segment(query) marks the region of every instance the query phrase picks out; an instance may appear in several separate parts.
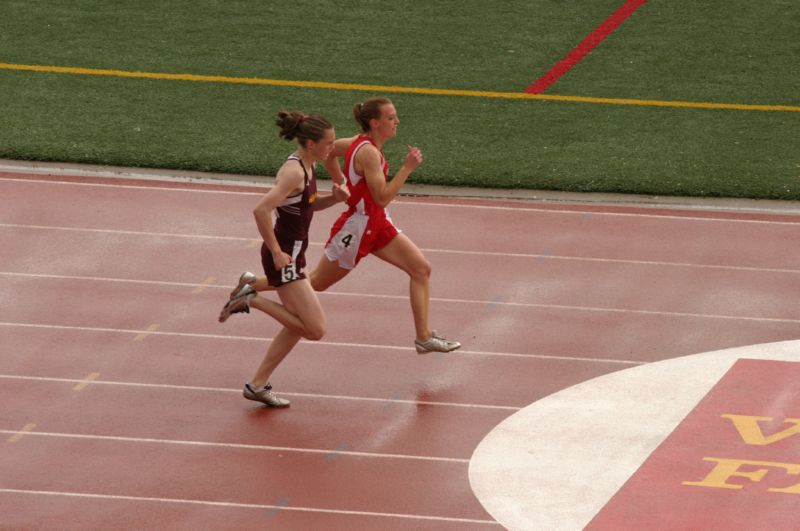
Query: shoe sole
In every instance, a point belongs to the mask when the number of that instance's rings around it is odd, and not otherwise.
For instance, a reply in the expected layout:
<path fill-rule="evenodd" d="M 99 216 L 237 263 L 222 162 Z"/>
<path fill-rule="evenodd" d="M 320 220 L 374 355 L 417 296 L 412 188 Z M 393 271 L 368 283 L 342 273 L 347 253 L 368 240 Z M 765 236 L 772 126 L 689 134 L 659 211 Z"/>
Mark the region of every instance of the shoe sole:
<path fill-rule="evenodd" d="M 256 397 L 252 397 L 245 395 L 243 395 L 245 399 L 257 402 L 271 408 L 288 408 L 290 405 L 290 403 L 278 405 L 268 403 L 263 401 Z"/>
<path fill-rule="evenodd" d="M 237 300 L 239 292 L 237 290 L 237 296 L 231 299 L 224 305 L 217 320 L 221 323 L 224 323 L 233 313 L 250 313 L 249 301 L 248 297 L 257 295 L 257 291 L 246 282 L 241 289 L 250 286 L 250 291 L 242 296 L 242 299 Z M 241 300 L 245 300 L 243 309 L 238 306 Z"/>
<path fill-rule="evenodd" d="M 245 280 L 244 273 L 240 278 L 236 287 L 231 292 L 229 298 L 233 299 L 240 290 L 246 285 L 253 285 L 257 281 L 257 277 L 253 275 L 252 281 Z"/>
<path fill-rule="evenodd" d="M 223 306 L 223 308 L 218 318 L 218 322 L 222 323 L 226 322 L 229 317 L 235 313 L 250 313 L 249 309 L 249 305 L 246 305 L 244 309 L 240 310 L 232 310 L 231 300 Z"/>
<path fill-rule="evenodd" d="M 447 353 L 452 352 L 461 348 L 461 344 L 449 350 L 444 351 L 434 350 L 425 350 L 419 351 L 421 350 L 417 349 L 417 354 L 419 355 L 423 355 L 433 353 Z"/>

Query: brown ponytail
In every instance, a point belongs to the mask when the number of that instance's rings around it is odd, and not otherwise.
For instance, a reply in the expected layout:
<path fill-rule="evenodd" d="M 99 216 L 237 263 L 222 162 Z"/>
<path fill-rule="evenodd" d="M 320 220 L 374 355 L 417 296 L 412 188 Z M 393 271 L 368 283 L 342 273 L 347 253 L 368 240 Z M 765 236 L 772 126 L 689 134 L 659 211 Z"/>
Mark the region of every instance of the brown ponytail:
<path fill-rule="evenodd" d="M 294 111 L 291 112 L 281 111 L 277 113 L 276 125 L 279 127 L 279 136 L 287 141 L 291 141 L 296 139 L 301 146 L 305 147 L 307 141 L 311 140 L 316 142 L 322 139 L 326 130 L 334 128 L 332 123 L 324 117 L 320 115 L 306 115 L 302 112 Z"/>
<path fill-rule="evenodd" d="M 393 103 L 387 98 L 380 97 L 382 98 L 373 98 L 361 103 L 357 103 L 353 108 L 354 118 L 363 133 L 368 133 L 370 130 L 370 125 L 369 123 L 371 119 L 380 119 L 381 115 L 381 106 Z"/>

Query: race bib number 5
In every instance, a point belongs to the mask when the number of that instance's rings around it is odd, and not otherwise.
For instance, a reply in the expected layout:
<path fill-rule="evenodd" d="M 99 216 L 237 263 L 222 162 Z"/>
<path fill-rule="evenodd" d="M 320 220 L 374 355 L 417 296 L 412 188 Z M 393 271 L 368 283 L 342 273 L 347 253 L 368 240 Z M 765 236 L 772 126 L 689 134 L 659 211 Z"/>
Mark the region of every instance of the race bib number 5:
<path fill-rule="evenodd" d="M 295 263 L 292 263 L 282 269 L 281 268 L 282 282 L 290 282 L 296 280 L 298 277 L 297 271 Z"/>

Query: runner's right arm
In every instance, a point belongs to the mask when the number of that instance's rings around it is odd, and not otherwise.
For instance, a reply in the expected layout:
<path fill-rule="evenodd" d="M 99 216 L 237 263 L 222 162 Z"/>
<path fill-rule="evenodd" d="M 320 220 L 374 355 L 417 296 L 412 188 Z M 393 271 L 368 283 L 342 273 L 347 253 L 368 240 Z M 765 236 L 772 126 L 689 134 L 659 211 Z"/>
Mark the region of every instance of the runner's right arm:
<path fill-rule="evenodd" d="M 423 159 L 421 151 L 415 147 L 409 146 L 406 160 L 391 180 L 387 182 L 384 176 L 379 152 L 373 145 L 367 145 L 360 149 L 356 155 L 356 159 L 363 169 L 363 173 L 372 197 L 380 207 L 385 208 L 396 196 L 412 172 L 421 164 Z"/>

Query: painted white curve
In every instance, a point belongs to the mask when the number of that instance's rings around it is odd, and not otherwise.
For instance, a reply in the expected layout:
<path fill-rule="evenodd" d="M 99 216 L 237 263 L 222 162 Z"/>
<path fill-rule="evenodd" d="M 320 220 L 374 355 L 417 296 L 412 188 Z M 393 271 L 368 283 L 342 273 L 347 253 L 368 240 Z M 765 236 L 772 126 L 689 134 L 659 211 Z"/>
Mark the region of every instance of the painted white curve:
<path fill-rule="evenodd" d="M 678 425 L 739 358 L 800 361 L 800 340 L 795 340 L 734 348 L 686 356 L 626 369 L 592 379 L 546 397 L 513 414 L 498 425 L 479 443 L 470 460 L 469 478 L 472 489 L 484 508 L 499 522 L 512 531 L 579 530 L 586 526 L 658 446 Z"/>

